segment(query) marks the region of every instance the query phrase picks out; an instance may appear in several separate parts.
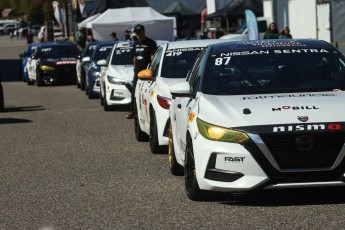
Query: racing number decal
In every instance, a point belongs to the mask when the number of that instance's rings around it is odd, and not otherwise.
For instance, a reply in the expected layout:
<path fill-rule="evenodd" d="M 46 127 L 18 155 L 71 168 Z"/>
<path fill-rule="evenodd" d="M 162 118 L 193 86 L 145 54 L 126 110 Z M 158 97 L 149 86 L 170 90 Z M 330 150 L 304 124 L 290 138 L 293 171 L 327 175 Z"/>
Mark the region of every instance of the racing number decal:
<path fill-rule="evenodd" d="M 167 53 L 166 52 L 166 56 L 179 56 L 183 53 L 179 51 L 180 52 L 173 52 L 175 51 Z"/>
<path fill-rule="evenodd" d="M 215 64 L 216 66 L 223 65 L 228 65 L 228 64 L 230 61 L 231 57 L 224 57 L 220 58 L 216 58 L 215 60 Z"/>

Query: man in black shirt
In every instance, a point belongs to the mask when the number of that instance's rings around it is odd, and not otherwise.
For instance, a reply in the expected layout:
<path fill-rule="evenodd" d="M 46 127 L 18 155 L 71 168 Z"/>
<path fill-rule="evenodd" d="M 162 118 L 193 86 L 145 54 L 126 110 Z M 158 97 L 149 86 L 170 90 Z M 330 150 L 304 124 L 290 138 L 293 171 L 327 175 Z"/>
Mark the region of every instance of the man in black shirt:
<path fill-rule="evenodd" d="M 134 118 L 135 92 L 136 85 L 138 78 L 138 76 L 137 76 L 140 71 L 145 70 L 150 62 L 153 55 L 157 49 L 157 47 L 156 42 L 145 35 L 145 29 L 143 25 L 139 24 L 135 26 L 134 31 L 138 37 L 138 41 L 135 42 L 133 46 L 134 56 L 133 63 L 134 61 L 134 74 L 133 81 L 132 96 L 132 100 L 129 113 L 127 114 L 127 118 L 130 119 Z"/>

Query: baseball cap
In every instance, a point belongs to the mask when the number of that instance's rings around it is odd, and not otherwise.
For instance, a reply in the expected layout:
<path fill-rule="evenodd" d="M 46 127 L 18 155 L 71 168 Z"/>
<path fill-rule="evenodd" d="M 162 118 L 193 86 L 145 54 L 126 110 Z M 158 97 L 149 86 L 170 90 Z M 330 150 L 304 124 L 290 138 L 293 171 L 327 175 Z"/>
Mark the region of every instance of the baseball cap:
<path fill-rule="evenodd" d="M 134 27 L 134 31 L 144 30 L 145 29 L 143 25 L 139 24 L 138 24 Z"/>

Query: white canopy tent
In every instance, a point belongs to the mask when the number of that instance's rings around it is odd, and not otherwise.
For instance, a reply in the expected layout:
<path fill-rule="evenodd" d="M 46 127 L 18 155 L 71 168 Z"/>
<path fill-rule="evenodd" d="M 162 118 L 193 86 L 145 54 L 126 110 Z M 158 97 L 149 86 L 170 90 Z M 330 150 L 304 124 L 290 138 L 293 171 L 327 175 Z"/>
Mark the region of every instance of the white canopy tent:
<path fill-rule="evenodd" d="M 141 24 L 145 27 L 145 31 L 146 35 L 152 39 L 157 40 L 161 40 L 174 41 L 174 17 L 167 17 L 158 13 L 150 7 L 126 7 L 128 8 L 109 9 L 107 10 L 94 20 L 90 22 L 92 29 L 93 35 L 95 39 L 101 41 L 110 40 L 110 35 L 113 31 L 117 33 L 117 37 L 121 40 L 125 40 L 125 30 L 129 30 L 132 31 L 133 27 L 137 24 Z"/>
<path fill-rule="evenodd" d="M 82 21 L 83 22 L 78 23 L 78 27 L 82 28 L 86 28 L 90 29 L 92 28 L 91 24 L 92 26 L 91 22 L 101 15 L 100 13 L 93 15 L 89 17 Z"/>

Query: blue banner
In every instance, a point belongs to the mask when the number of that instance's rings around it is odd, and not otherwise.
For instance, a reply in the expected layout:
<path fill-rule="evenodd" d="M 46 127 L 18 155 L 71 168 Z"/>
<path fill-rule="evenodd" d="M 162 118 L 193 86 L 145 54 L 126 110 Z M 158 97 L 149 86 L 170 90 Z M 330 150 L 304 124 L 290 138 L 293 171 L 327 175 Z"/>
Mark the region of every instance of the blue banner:
<path fill-rule="evenodd" d="M 258 28 L 257 21 L 255 14 L 250 10 L 245 10 L 245 14 L 247 27 L 248 31 L 248 39 L 251 40 L 258 40 L 259 38 Z"/>

